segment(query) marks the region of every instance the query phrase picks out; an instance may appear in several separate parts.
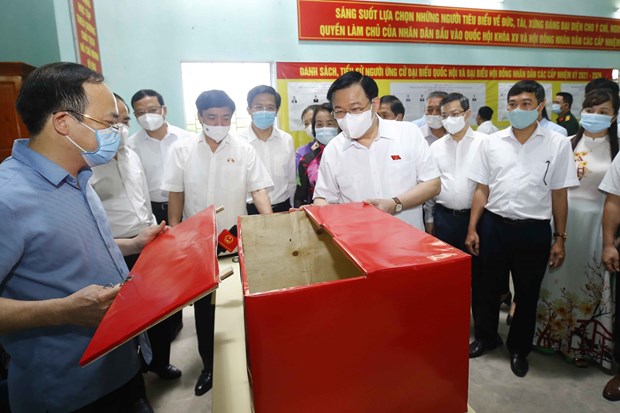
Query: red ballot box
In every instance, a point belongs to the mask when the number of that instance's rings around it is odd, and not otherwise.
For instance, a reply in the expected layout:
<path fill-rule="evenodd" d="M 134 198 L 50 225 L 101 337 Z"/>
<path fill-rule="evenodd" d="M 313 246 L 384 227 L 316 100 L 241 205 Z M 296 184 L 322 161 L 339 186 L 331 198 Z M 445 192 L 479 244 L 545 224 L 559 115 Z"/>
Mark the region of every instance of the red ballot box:
<path fill-rule="evenodd" d="M 84 366 L 116 348 L 154 325 L 216 289 L 219 284 L 218 264 L 215 251 L 217 242 L 215 218 L 215 208 L 212 206 L 186 220 L 156 238 L 145 247 L 128 277 L 103 318 L 80 361 L 80 365 Z"/>
<path fill-rule="evenodd" d="M 240 262 L 243 286 L 248 364 L 255 413 L 341 413 L 345 412 L 462 413 L 467 411 L 469 316 L 471 276 L 470 256 L 369 205 L 358 203 L 317 207 L 286 214 L 240 217 Z"/>

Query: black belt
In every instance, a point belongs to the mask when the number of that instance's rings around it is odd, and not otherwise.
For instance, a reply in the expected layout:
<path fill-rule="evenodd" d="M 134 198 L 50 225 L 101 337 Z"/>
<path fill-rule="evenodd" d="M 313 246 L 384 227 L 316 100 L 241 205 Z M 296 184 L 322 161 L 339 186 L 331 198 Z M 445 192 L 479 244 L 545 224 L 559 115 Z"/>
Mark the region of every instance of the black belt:
<path fill-rule="evenodd" d="M 152 204 L 158 207 L 162 210 L 164 210 L 164 211 L 168 209 L 168 202 L 157 202 L 151 201 L 151 205 Z"/>
<path fill-rule="evenodd" d="M 440 204 L 436 204 L 436 209 L 440 210 L 449 214 L 456 215 L 470 215 L 471 209 L 465 209 L 457 210 L 448 208 Z"/>
<path fill-rule="evenodd" d="M 485 208 L 485 213 L 487 213 L 496 219 L 504 223 L 511 225 L 522 225 L 536 223 L 550 223 L 549 219 L 542 220 L 540 219 L 533 219 L 529 218 L 521 219 L 510 219 L 494 213 L 486 209 Z"/>
<path fill-rule="evenodd" d="M 290 208 L 291 206 L 290 202 L 291 201 L 287 200 L 280 203 L 272 205 L 272 209 L 283 207 L 287 207 Z"/>

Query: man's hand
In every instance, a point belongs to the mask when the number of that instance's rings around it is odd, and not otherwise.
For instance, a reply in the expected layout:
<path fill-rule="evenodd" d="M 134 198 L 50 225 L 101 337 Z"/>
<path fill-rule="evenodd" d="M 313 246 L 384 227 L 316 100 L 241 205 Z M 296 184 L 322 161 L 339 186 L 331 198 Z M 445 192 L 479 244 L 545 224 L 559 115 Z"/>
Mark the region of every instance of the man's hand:
<path fill-rule="evenodd" d="M 425 230 L 427 234 L 433 235 L 434 233 L 434 223 L 425 223 Z"/>
<path fill-rule="evenodd" d="M 396 214 L 396 202 L 392 199 L 367 199 L 362 202 L 366 204 L 372 205 L 380 210 L 388 213 L 392 215 Z"/>
<path fill-rule="evenodd" d="M 94 327 L 98 326 L 112 302 L 120 290 L 120 283 L 112 287 L 105 287 L 97 285 L 90 285 L 80 290 L 65 298 L 63 324 L 71 324 L 88 327 Z"/>
<path fill-rule="evenodd" d="M 467 236 L 466 235 L 465 245 L 469 252 L 473 255 L 478 256 L 479 254 L 479 237 L 476 231 L 474 230 L 469 230 Z"/>
<path fill-rule="evenodd" d="M 564 260 L 565 256 L 565 252 L 564 239 L 558 237 L 554 243 L 551 248 L 549 262 L 549 268 L 557 268 L 561 266 Z"/>
<path fill-rule="evenodd" d="M 605 269 L 611 272 L 620 272 L 620 262 L 619 253 L 616 247 L 612 245 L 605 245 L 603 251 L 603 262 Z"/>
<path fill-rule="evenodd" d="M 141 231 L 138 236 L 133 239 L 136 243 L 135 247 L 137 248 L 139 252 L 150 242 L 155 238 L 170 229 L 170 227 L 166 226 L 166 221 L 162 221 L 159 225 L 154 225 L 146 228 Z"/>

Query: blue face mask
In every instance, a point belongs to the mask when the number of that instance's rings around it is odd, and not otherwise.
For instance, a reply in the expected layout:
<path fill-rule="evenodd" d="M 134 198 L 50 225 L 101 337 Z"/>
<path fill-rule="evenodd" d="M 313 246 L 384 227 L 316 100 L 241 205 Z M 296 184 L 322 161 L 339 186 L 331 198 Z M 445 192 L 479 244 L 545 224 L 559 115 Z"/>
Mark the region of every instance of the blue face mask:
<path fill-rule="evenodd" d="M 323 145 L 327 145 L 334 137 L 338 135 L 339 131 L 337 127 L 324 127 L 322 128 L 316 128 L 315 130 L 316 136 L 316 140 Z"/>
<path fill-rule="evenodd" d="M 118 150 L 121 138 L 120 134 L 118 129 L 114 127 L 98 130 L 93 129 L 82 122 L 80 122 L 81 124 L 95 133 L 98 144 L 98 148 L 93 151 L 87 151 L 81 147 L 67 135 L 64 136 L 79 149 L 82 151 L 82 156 L 90 167 L 101 165 L 106 163 L 113 159 Z"/>
<path fill-rule="evenodd" d="M 610 128 L 612 122 L 612 116 L 600 114 L 595 114 L 582 112 L 580 122 L 581 126 L 587 131 L 591 133 L 597 133 L 601 132 Z"/>
<path fill-rule="evenodd" d="M 538 119 L 539 113 L 537 109 L 531 110 L 522 110 L 517 108 L 511 111 L 507 112 L 507 116 L 512 126 L 516 129 L 525 129 L 531 125 Z"/>
<path fill-rule="evenodd" d="M 259 111 L 257 112 L 253 112 L 252 115 L 253 122 L 256 127 L 260 129 L 268 129 L 273 126 L 275 120 L 276 112 L 272 111 Z"/>
<path fill-rule="evenodd" d="M 559 104 L 554 104 L 556 103 L 552 104 L 552 112 L 555 114 L 560 114 L 561 112 L 561 105 Z"/>

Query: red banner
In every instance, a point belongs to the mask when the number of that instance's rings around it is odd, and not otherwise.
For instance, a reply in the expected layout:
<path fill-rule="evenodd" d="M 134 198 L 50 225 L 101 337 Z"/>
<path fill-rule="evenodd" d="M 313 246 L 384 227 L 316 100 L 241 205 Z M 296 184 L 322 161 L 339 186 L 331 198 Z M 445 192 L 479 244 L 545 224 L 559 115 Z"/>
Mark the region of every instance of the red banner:
<path fill-rule="evenodd" d="M 75 29 L 76 43 L 79 59 L 79 63 L 99 73 L 102 73 L 102 69 L 99 48 L 94 9 L 93 0 L 72 0 Z"/>
<path fill-rule="evenodd" d="M 428 43 L 523 47 L 608 50 L 620 51 L 620 20 L 607 18 L 494 10 L 487 10 L 366 1 L 298 0 L 298 23 L 300 40 L 325 40 L 348 41 Z"/>
<path fill-rule="evenodd" d="M 574 68 L 560 68 L 513 66 L 478 66 L 444 65 L 399 64 L 365 63 L 286 63 L 277 63 L 277 79 L 326 79 L 333 80 L 349 71 L 357 71 L 375 79 L 428 80 L 510 80 L 532 79 L 539 81 L 577 81 L 586 82 L 599 77 L 611 78 L 612 69 Z"/>

